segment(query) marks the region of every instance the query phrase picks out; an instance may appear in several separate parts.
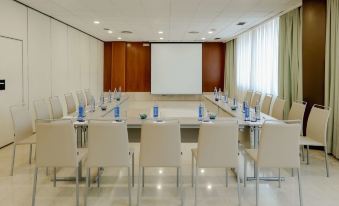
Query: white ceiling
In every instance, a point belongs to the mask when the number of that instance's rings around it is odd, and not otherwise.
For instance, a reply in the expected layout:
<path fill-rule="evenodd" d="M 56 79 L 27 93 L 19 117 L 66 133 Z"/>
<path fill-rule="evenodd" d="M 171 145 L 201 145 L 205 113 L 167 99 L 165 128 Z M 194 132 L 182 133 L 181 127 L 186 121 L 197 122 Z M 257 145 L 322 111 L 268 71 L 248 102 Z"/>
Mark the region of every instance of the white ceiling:
<path fill-rule="evenodd" d="M 202 41 L 201 38 L 205 37 L 207 41 L 213 41 L 215 37 L 220 37 L 223 42 L 242 32 L 282 12 L 296 7 L 300 5 L 302 0 L 18 0 L 27 5 L 88 33 L 104 41 L 117 41 L 117 37 L 122 37 L 122 41 L 160 41 L 159 38 L 163 37 L 165 41 Z M 133 32 L 133 34 L 120 34 L 124 30 L 128 30 Z M 198 34 L 189 34 L 188 31 L 196 31 L 201 32 Z M 235 25 L 242 21 L 247 23 L 242 26 Z M 109 34 L 103 28 L 111 29 L 113 33 Z M 207 34 L 210 29 L 215 29 L 214 34 Z M 93 23 L 94 19 L 100 21 L 99 26 Z M 165 33 L 161 35 L 158 33 L 159 29 Z"/>

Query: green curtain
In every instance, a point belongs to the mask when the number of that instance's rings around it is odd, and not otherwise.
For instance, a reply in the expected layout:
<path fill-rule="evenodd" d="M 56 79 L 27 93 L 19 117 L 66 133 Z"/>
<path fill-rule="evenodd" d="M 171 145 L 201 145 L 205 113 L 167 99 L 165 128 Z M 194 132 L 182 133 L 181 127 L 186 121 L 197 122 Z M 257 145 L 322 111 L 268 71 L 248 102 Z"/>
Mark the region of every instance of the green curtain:
<path fill-rule="evenodd" d="M 302 100 L 303 96 L 302 91 L 302 41 L 301 37 L 302 27 L 302 20 L 301 8 L 297 8 L 281 16 L 279 20 L 279 44 L 278 77 L 278 96 L 286 100 L 286 104 L 284 117 L 286 118 L 289 111 L 292 103 L 297 100 Z"/>
<path fill-rule="evenodd" d="M 232 40 L 226 43 L 226 45 L 225 70 L 224 75 L 225 73 L 224 81 L 225 79 L 224 86 L 224 91 L 227 91 L 230 97 L 232 97 L 236 96 L 236 75 L 234 61 L 235 63 L 235 58 L 234 54 L 235 50 L 234 45 L 235 47 L 235 40 Z"/>
<path fill-rule="evenodd" d="M 339 13 L 339 4 L 338 0 L 327 0 L 327 14 L 326 37 L 326 45 L 325 68 L 325 105 L 331 107 L 331 113 L 328 125 L 327 140 L 328 152 L 333 154 L 335 157 L 339 158 L 339 123 L 338 119 L 339 115 L 339 64 Z"/>

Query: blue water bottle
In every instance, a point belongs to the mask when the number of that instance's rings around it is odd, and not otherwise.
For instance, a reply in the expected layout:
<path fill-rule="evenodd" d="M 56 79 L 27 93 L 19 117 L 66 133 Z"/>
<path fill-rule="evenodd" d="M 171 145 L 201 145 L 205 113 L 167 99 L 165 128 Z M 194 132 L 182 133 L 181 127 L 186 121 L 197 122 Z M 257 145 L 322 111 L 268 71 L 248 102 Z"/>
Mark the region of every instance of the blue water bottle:
<path fill-rule="evenodd" d="M 202 104 L 200 102 L 198 109 L 198 121 L 202 121 L 203 120 L 204 108 Z"/>
<path fill-rule="evenodd" d="M 115 106 L 113 112 L 114 110 L 114 118 L 116 121 L 120 121 L 120 105 L 117 105 Z"/>
<path fill-rule="evenodd" d="M 82 103 L 80 103 L 78 109 L 78 121 L 83 121 L 84 115 L 84 105 L 83 107 Z"/>
<path fill-rule="evenodd" d="M 154 104 L 153 109 L 153 119 L 156 120 L 158 119 L 159 115 L 159 108 L 157 104 Z"/>
<path fill-rule="evenodd" d="M 245 106 L 246 104 L 245 109 L 245 121 L 249 121 L 250 119 L 250 109 L 248 104 L 246 102 Z"/>

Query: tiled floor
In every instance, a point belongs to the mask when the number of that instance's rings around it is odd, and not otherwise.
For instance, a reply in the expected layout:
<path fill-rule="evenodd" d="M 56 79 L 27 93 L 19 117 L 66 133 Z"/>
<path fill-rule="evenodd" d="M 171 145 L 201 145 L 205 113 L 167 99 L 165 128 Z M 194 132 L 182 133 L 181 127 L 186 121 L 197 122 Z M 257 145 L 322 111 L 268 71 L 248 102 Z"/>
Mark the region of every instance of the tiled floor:
<path fill-rule="evenodd" d="M 0 206 L 20 206 L 31 205 L 34 160 L 31 166 L 28 163 L 28 155 L 29 151 L 28 146 L 18 146 L 16 163 L 13 177 L 9 176 L 12 145 L 0 150 Z M 331 157 L 330 160 L 331 178 L 325 177 L 325 171 L 323 153 L 319 151 L 310 151 L 311 163 L 309 166 L 302 162 L 302 179 L 304 206 L 339 206 L 339 161 Z M 198 206 L 223 205 L 238 205 L 236 181 L 232 172 L 228 173 L 233 176 L 229 178 L 230 183 L 228 188 L 225 187 L 225 171 L 221 169 L 205 169 L 204 172 L 200 171 L 198 194 Z M 156 168 L 158 169 L 146 169 L 145 187 L 142 193 L 142 205 L 180 205 L 178 193 L 176 186 L 176 169 Z M 104 206 L 105 205 L 128 205 L 128 201 L 126 169 L 107 169 L 104 171 L 100 189 L 93 184 L 88 197 L 88 205 Z M 260 205 L 272 206 L 299 205 L 297 181 L 297 177 L 291 177 L 291 170 L 284 170 L 282 174 L 287 179 L 282 182 L 282 187 L 278 188 L 277 182 L 261 182 L 260 187 Z M 75 188 L 73 182 L 58 182 L 55 189 L 52 183 L 45 173 L 45 169 L 40 169 L 38 177 L 38 185 L 36 201 L 36 205 L 46 206 L 63 205 L 75 205 Z M 184 205 L 194 205 L 194 191 L 191 185 L 191 154 L 190 149 L 197 146 L 192 143 L 186 143 L 181 145 L 183 153 L 182 161 L 184 180 Z M 241 185 L 242 205 L 246 206 L 255 205 L 255 186 L 254 182 L 249 182 L 246 188 Z M 138 166 L 136 165 L 136 184 L 132 191 L 132 205 L 136 205 L 138 173 Z M 60 169 L 57 176 L 68 176 L 72 175 L 74 171 L 70 169 Z M 135 148 L 136 154 L 136 164 L 138 163 L 138 158 L 139 144 L 133 142 L 130 146 Z M 268 176 L 277 174 L 276 170 L 265 170 L 262 175 Z M 82 183 L 80 193 L 80 204 L 83 205 L 84 189 L 84 183 Z"/>

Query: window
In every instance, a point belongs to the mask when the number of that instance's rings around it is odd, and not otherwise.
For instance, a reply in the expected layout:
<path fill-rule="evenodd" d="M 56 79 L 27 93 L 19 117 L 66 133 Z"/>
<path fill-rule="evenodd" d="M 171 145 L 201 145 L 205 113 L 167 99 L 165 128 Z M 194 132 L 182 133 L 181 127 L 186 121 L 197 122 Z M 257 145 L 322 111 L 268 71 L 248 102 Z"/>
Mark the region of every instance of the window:
<path fill-rule="evenodd" d="M 235 64 L 236 68 L 237 86 L 237 92 L 238 96 L 242 96 L 248 90 L 258 91 L 265 93 L 276 95 L 278 94 L 278 46 L 279 24 L 279 18 L 276 18 L 258 27 L 239 36 L 236 40 Z"/>

